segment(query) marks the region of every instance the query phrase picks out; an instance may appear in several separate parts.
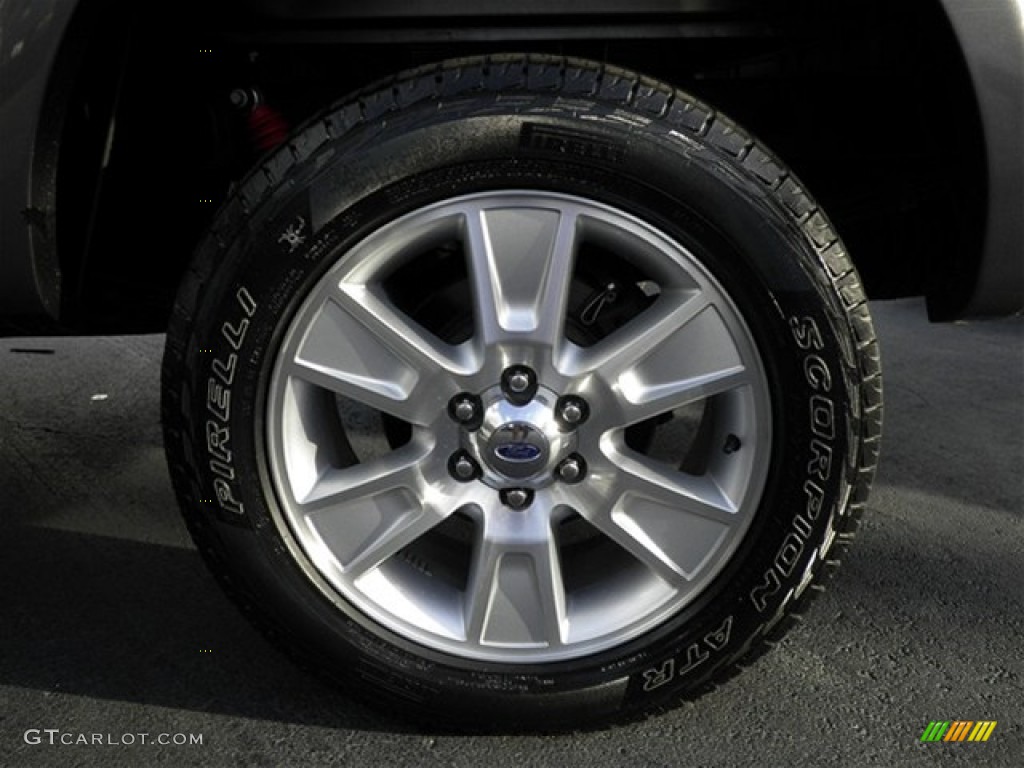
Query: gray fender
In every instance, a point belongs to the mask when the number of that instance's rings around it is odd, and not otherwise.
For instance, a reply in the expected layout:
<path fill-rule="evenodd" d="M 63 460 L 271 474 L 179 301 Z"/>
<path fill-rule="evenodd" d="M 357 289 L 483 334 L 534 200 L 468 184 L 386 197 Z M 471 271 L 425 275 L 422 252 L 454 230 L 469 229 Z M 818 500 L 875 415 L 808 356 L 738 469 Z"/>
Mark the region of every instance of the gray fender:
<path fill-rule="evenodd" d="M 55 185 L 60 116 L 48 113 L 44 108 L 51 74 L 66 29 L 77 4 L 77 0 L 12 0 L 0 3 L 0 181 L 0 314 L 9 315 L 42 316 L 56 317 L 59 311 L 60 278 L 57 260 L 54 224 Z"/>
<path fill-rule="evenodd" d="M 965 311 L 967 315 L 1009 314 L 1024 309 L 1024 2 L 1020 0 L 941 0 L 959 41 L 972 80 L 981 117 L 986 145 L 988 184 L 988 206 L 983 256 L 974 290 Z"/>

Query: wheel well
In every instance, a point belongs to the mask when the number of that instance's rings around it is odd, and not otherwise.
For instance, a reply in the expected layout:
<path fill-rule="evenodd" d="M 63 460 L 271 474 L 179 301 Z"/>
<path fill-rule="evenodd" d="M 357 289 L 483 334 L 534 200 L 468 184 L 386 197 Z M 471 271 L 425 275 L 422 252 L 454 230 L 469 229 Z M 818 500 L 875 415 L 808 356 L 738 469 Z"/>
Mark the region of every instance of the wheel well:
<path fill-rule="evenodd" d="M 81 55 L 69 75 L 57 181 L 58 246 L 63 279 L 63 319 L 69 327 L 95 332 L 162 331 L 178 283 L 196 243 L 231 187 L 260 156 L 251 123 L 229 98 L 235 89 L 257 89 L 286 123 L 294 127 L 337 98 L 406 67 L 476 53 L 531 51 L 581 56 L 635 69 L 677 85 L 721 109 L 764 140 L 797 172 L 836 223 L 874 298 L 916 295 L 938 290 L 950 273 L 972 275 L 981 251 L 985 180 L 983 140 L 970 83 L 954 37 L 936 0 L 899 3 L 838 0 L 821 12 L 819 2 L 722 3 L 720 10 L 647 15 L 514 17 L 358 20 L 276 19 L 240 11 L 220 17 L 182 6 L 152 9 L 97 0 L 79 12 L 88 21 L 90 7 L 118 23 L 77 23 Z"/>

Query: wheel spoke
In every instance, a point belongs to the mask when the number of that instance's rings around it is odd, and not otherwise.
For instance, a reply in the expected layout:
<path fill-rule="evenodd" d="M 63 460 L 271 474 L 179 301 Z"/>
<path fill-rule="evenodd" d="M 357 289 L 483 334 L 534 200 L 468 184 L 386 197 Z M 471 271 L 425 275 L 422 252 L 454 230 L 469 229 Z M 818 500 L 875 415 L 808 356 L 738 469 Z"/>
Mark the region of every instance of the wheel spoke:
<path fill-rule="evenodd" d="M 627 426 L 706 398 L 750 383 L 750 377 L 739 353 L 732 334 L 717 308 L 700 293 L 682 292 L 660 297 L 654 306 L 616 333 L 589 349 L 577 352 L 576 367 L 581 370 L 596 371 L 608 384 L 619 407 L 605 412 L 608 419 L 618 419 L 616 426 Z"/>
<path fill-rule="evenodd" d="M 664 506 L 677 509 L 682 513 L 703 518 L 727 525 L 735 521 L 736 507 L 732 500 L 720 489 L 712 477 L 706 475 L 696 476 L 683 473 L 671 467 L 640 456 L 626 449 L 612 453 L 619 472 L 619 481 L 624 493 L 632 493 L 652 500 Z"/>
<path fill-rule="evenodd" d="M 466 630 L 467 641 L 490 646 L 556 647 L 565 641 L 565 592 L 557 546 L 547 516 L 503 510 L 495 510 L 487 515 L 475 547 L 465 599 Z"/>
<path fill-rule="evenodd" d="M 692 579 L 740 517 L 733 503 L 708 476 L 691 476 L 624 451 L 609 450 L 617 475 L 616 486 L 610 495 L 615 501 L 609 506 L 606 499 L 582 506 L 581 511 L 592 524 L 667 581 L 671 583 Z"/>
<path fill-rule="evenodd" d="M 327 473 L 298 506 L 303 517 L 345 572 L 354 578 L 376 567 L 443 521 L 456 505 L 423 502 L 422 487 L 429 481 L 424 476 L 424 468 L 433 466 L 428 456 L 418 449 L 401 449 L 374 461 Z"/>
<path fill-rule="evenodd" d="M 635 369 L 629 373 L 619 377 L 620 390 L 621 426 L 629 426 L 707 398 L 748 384 L 749 380 L 745 366 L 736 365 L 689 376 L 670 373 L 666 380 L 658 381 L 653 377 L 647 378 Z M 655 373 L 648 368 L 647 373 Z M 680 378 L 669 378 L 674 375 Z"/>
<path fill-rule="evenodd" d="M 452 377 L 467 370 L 458 348 L 443 344 L 364 286 L 343 284 L 322 307 L 310 324 L 288 373 L 414 424 L 429 425 L 445 408 L 447 400 L 456 390 Z"/>
<path fill-rule="evenodd" d="M 576 215 L 567 209 L 517 206 L 515 207 L 469 208 L 465 221 L 470 274 L 473 290 L 477 341 L 484 346 L 511 339 L 533 341 L 554 347 L 563 335 L 576 238 Z"/>
<path fill-rule="evenodd" d="M 709 302 L 705 295 L 695 290 L 664 291 L 651 306 L 623 326 L 588 348 L 573 348 L 571 358 L 565 361 L 565 367 L 571 375 L 579 376 L 594 372 L 600 373 L 607 378 L 612 378 L 636 365 L 649 356 L 652 350 L 662 345 L 708 307 Z"/>

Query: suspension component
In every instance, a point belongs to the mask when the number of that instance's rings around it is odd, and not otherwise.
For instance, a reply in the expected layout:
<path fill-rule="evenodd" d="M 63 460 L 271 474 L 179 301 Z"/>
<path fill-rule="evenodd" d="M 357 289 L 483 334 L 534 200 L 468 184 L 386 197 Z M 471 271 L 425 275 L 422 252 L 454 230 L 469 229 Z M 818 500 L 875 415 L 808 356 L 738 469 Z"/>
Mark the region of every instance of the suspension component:
<path fill-rule="evenodd" d="M 254 151 L 263 154 L 275 149 L 286 141 L 290 133 L 290 126 L 282 114 L 266 102 L 261 92 L 254 88 L 235 88 L 228 97 L 232 105 L 241 110 L 245 110 L 245 126 L 248 137 Z"/>

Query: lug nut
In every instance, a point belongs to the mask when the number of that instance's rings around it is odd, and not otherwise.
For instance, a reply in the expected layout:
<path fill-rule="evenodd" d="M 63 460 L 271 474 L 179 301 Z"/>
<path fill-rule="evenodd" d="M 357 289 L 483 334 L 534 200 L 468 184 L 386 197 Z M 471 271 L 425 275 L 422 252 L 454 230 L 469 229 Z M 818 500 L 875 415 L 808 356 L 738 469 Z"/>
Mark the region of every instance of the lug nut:
<path fill-rule="evenodd" d="M 582 419 L 583 414 L 581 409 L 577 403 L 568 403 L 563 406 L 561 414 L 564 421 L 571 424 L 579 423 Z"/>
<path fill-rule="evenodd" d="M 475 473 L 476 469 L 473 462 L 468 457 L 459 457 L 454 464 L 454 469 L 456 477 L 461 480 L 467 480 L 471 479 Z"/>
<path fill-rule="evenodd" d="M 474 404 L 469 398 L 458 400 L 454 407 L 454 412 L 457 420 L 461 422 L 467 422 L 472 421 L 476 414 L 476 409 Z"/>
<path fill-rule="evenodd" d="M 464 451 L 458 451 L 449 459 L 449 472 L 455 479 L 461 482 L 468 482 L 480 477 L 480 468 L 470 455 Z"/>
<path fill-rule="evenodd" d="M 581 456 L 574 454 L 568 457 L 559 464 L 556 470 L 557 477 L 565 483 L 577 483 L 584 479 L 587 471 L 585 463 Z"/>
<path fill-rule="evenodd" d="M 533 497 L 533 491 L 528 489 L 516 488 L 511 489 L 505 489 L 500 492 L 500 498 L 503 504 L 513 509 L 518 510 L 524 509 L 532 503 Z"/>
<path fill-rule="evenodd" d="M 526 391 L 530 385 L 530 379 L 524 372 L 516 372 L 509 377 L 508 382 L 509 389 L 513 392 L 520 394 Z"/>
<path fill-rule="evenodd" d="M 576 427 L 585 422 L 589 415 L 589 408 L 584 400 L 578 397 L 572 396 L 566 396 L 559 399 L 557 406 L 557 411 L 558 417 L 563 424 L 571 428 Z"/>
<path fill-rule="evenodd" d="M 449 414 L 453 420 L 466 427 L 471 429 L 475 428 L 479 425 L 482 415 L 482 409 L 478 398 L 469 394 L 456 395 L 449 403 Z"/>
<path fill-rule="evenodd" d="M 502 373 L 501 384 L 505 397 L 512 403 L 516 405 L 525 405 L 533 398 L 537 390 L 537 383 L 536 374 L 528 366 L 516 365 L 508 368 Z"/>

